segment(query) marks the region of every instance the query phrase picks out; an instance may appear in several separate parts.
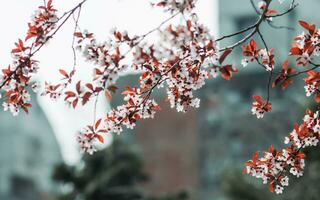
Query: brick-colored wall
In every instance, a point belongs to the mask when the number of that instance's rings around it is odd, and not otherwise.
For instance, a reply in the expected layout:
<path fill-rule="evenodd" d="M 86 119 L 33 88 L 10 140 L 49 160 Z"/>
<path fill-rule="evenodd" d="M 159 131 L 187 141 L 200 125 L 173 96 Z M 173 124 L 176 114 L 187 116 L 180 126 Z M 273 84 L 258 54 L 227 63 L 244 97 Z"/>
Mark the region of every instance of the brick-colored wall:
<path fill-rule="evenodd" d="M 151 120 L 142 120 L 136 130 L 136 139 L 142 150 L 146 165 L 146 171 L 151 175 L 151 180 L 146 184 L 146 188 L 151 192 L 155 194 L 164 194 L 170 192 L 176 192 L 180 190 L 187 190 L 194 196 L 193 190 L 196 191 L 198 186 L 199 181 L 198 168 L 198 139 L 196 117 L 196 111 L 191 110 L 186 113 L 178 113 L 169 107 L 168 103 L 163 103 L 162 110 L 157 113 L 155 119 Z"/>

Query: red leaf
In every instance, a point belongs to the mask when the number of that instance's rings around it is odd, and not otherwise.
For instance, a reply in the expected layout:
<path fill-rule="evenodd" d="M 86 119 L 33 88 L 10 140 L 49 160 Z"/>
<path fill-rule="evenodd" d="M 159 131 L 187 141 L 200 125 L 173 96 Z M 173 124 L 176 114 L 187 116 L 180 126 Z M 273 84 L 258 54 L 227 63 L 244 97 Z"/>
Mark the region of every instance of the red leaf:
<path fill-rule="evenodd" d="M 52 0 L 49 0 L 47 4 L 47 8 L 51 8 L 52 6 Z"/>
<path fill-rule="evenodd" d="M 269 187 L 269 191 L 273 193 L 275 190 L 276 185 L 275 180 L 274 180 L 270 182 Z"/>
<path fill-rule="evenodd" d="M 243 55 L 245 56 L 254 57 L 257 52 L 257 46 L 256 42 L 252 39 L 251 39 L 248 45 L 246 45 L 242 46 L 243 51 Z"/>
<path fill-rule="evenodd" d="M 12 49 L 12 53 L 16 53 L 25 51 L 27 48 L 25 48 L 22 40 L 20 39 L 19 38 L 18 43 L 15 43 L 16 47 L 15 49 Z"/>
<path fill-rule="evenodd" d="M 114 34 L 115 37 L 119 40 L 123 39 L 122 38 L 122 34 L 120 32 L 116 31 Z"/>
<path fill-rule="evenodd" d="M 83 36 L 81 32 L 75 32 L 74 35 L 76 37 L 83 38 Z"/>
<path fill-rule="evenodd" d="M 309 30 L 309 24 L 306 22 L 302 20 L 299 20 L 299 24 L 304 28 L 308 30 Z"/>
<path fill-rule="evenodd" d="M 92 91 L 94 91 L 93 85 L 91 83 L 87 83 L 86 86 L 86 87 Z"/>
<path fill-rule="evenodd" d="M 100 134 L 95 134 L 95 137 L 102 143 L 104 143 L 104 139 L 103 136 L 99 135 Z"/>
<path fill-rule="evenodd" d="M 257 46 L 256 42 L 252 39 L 250 41 L 250 47 L 254 50 L 256 50 Z"/>
<path fill-rule="evenodd" d="M 306 22 L 302 20 L 300 20 L 299 23 L 301 26 L 310 32 L 310 34 L 313 34 L 314 33 L 316 28 L 315 24 L 313 24 L 311 25 Z"/>
<path fill-rule="evenodd" d="M 81 92 L 80 88 L 81 90 L 81 81 L 78 81 L 76 85 L 76 90 L 79 95 Z"/>
<path fill-rule="evenodd" d="M 262 105 L 263 103 L 264 105 L 264 101 L 261 96 L 256 95 L 252 97 L 254 98 L 253 99 L 257 102 Z"/>
<path fill-rule="evenodd" d="M 219 69 L 221 73 L 222 78 L 224 78 L 226 80 L 230 80 L 232 76 L 232 72 L 238 72 L 238 70 L 231 65 L 225 65 L 227 66 L 223 66 L 219 68 Z"/>
<path fill-rule="evenodd" d="M 219 63 L 222 64 L 226 58 L 232 51 L 232 49 L 226 49 L 219 59 Z"/>
<path fill-rule="evenodd" d="M 297 56 L 297 55 L 301 55 L 303 53 L 301 49 L 297 47 L 294 47 L 290 49 L 290 55 Z"/>
<path fill-rule="evenodd" d="M 268 10 L 266 14 L 267 15 L 271 15 L 279 13 L 275 10 Z"/>
<path fill-rule="evenodd" d="M 126 95 L 129 94 L 135 94 L 135 93 L 134 89 L 129 86 L 125 86 L 125 89 L 127 89 L 120 94 Z"/>
<path fill-rule="evenodd" d="M 92 94 L 91 92 L 87 92 L 83 95 L 82 100 L 82 104 L 85 105 L 89 100 Z"/>
<path fill-rule="evenodd" d="M 96 87 L 94 91 L 95 92 L 99 93 L 99 92 L 103 90 L 103 88 L 101 87 Z"/>
<path fill-rule="evenodd" d="M 163 1 L 162 1 L 158 3 L 157 2 L 156 6 L 161 7 L 163 7 L 167 5 L 167 2 Z"/>
<path fill-rule="evenodd" d="M 287 60 L 286 59 L 282 65 L 282 69 L 287 70 L 288 70 L 289 61 Z"/>
<path fill-rule="evenodd" d="M 272 144 L 269 148 L 269 152 L 273 154 L 275 156 L 276 151 L 277 152 L 274 146 Z"/>
<path fill-rule="evenodd" d="M 252 159 L 253 163 L 256 163 L 259 157 L 259 152 L 258 151 L 254 153 Z"/>
<path fill-rule="evenodd" d="M 98 75 L 102 75 L 103 73 L 100 69 L 96 68 L 95 69 L 95 74 Z"/>
<path fill-rule="evenodd" d="M 59 69 L 60 74 L 62 74 L 65 78 L 69 78 L 69 76 L 65 70 L 61 69 Z"/>
<path fill-rule="evenodd" d="M 292 85 L 293 81 L 292 79 L 288 79 L 281 84 L 281 89 L 284 90 L 288 88 L 291 83 Z"/>
<path fill-rule="evenodd" d="M 69 91 L 65 92 L 65 94 L 66 96 L 64 100 L 66 100 L 72 97 L 75 97 L 77 95 L 75 93 L 71 91 Z"/>
<path fill-rule="evenodd" d="M 314 99 L 316 99 L 314 100 L 318 103 L 320 103 L 320 94 L 317 94 Z"/>
<path fill-rule="evenodd" d="M 118 87 L 114 85 L 110 85 L 110 87 L 109 85 L 107 89 L 112 92 L 115 93 L 118 88 Z"/>
<path fill-rule="evenodd" d="M 101 120 L 103 119 L 99 119 L 95 124 L 95 129 L 99 129 L 98 128 L 101 123 Z"/>
<path fill-rule="evenodd" d="M 301 152 L 299 153 L 298 153 L 296 157 L 299 159 L 303 159 L 307 156 L 302 152 Z"/>
<path fill-rule="evenodd" d="M 78 102 L 78 98 L 76 98 L 72 103 L 73 108 L 76 108 Z"/>
<path fill-rule="evenodd" d="M 32 104 L 28 103 L 24 104 L 21 106 L 25 113 L 29 114 L 29 110 L 28 109 L 32 107 Z"/>
<path fill-rule="evenodd" d="M 158 105 L 154 106 L 151 108 L 154 110 L 161 110 L 161 107 Z"/>
<path fill-rule="evenodd" d="M 111 102 L 112 100 L 112 96 L 110 92 L 108 91 L 110 90 L 105 90 L 105 95 L 107 99 Z"/>
<path fill-rule="evenodd" d="M 191 30 L 192 24 L 191 20 L 187 20 L 187 24 L 188 30 Z"/>

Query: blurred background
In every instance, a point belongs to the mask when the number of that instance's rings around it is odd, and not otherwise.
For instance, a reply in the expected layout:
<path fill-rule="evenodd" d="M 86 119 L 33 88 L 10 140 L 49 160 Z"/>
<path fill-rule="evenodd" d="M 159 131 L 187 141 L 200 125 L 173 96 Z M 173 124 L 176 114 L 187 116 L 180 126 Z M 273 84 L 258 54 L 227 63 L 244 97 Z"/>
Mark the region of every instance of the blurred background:
<path fill-rule="evenodd" d="M 268 192 L 267 186 L 242 173 L 245 161 L 251 158 L 253 151 L 267 149 L 271 143 L 278 148 L 282 147 L 284 136 L 290 132 L 295 121 L 300 123 L 306 107 L 314 107 L 305 96 L 302 82 L 297 82 L 285 92 L 274 89 L 271 96 L 274 111 L 260 120 L 251 115 L 252 94 L 265 96 L 268 79 L 268 74 L 260 68 L 252 64 L 243 69 L 240 64 L 242 51 L 238 50 L 229 59 L 241 70 L 230 82 L 220 79 L 210 81 L 197 94 L 201 100 L 201 108 L 182 114 L 169 108 L 168 104 L 164 102 L 166 92 L 160 91 L 156 98 L 163 109 L 156 114 L 155 119 L 142 121 L 134 131 L 127 132 L 119 136 L 106 136 L 107 141 L 104 149 L 92 156 L 82 156 L 79 152 L 74 133 L 86 124 L 92 117 L 92 104 L 75 111 L 68 108 L 61 102 L 53 102 L 43 97 L 33 97 L 33 108 L 29 115 L 22 113 L 17 117 L 13 117 L 8 113 L 0 112 L 0 200 L 127 200 L 145 199 L 150 200 L 227 200 L 308 199 L 319 199 L 320 173 L 319 151 L 308 152 L 307 166 L 305 174 L 301 179 L 291 179 L 290 186 L 281 197 Z M 143 33 L 159 25 L 167 16 L 151 8 L 146 0 L 112 0 L 108 1 L 98 0 L 88 2 L 83 9 L 80 25 L 96 33 L 102 40 L 112 26 L 118 26 L 136 34 Z M 199 0 L 198 12 L 201 20 L 209 27 L 216 36 L 235 32 L 255 22 L 257 16 L 249 0 Z M 298 8 L 289 14 L 273 21 L 271 25 L 264 25 L 262 30 L 270 47 L 276 48 L 275 53 L 279 62 L 286 59 L 292 38 L 303 30 L 296 25 L 299 18 L 312 23 L 317 19 L 314 15 L 319 7 L 320 2 L 316 0 L 300 1 Z M 30 14 L 43 1 L 19 0 L 11 0 L 0 8 L 1 27 L 5 27 L 0 42 L 1 66 L 5 67 L 11 62 L 9 53 L 17 37 L 23 37 Z M 38 80 L 57 81 L 57 69 L 72 66 L 72 58 L 71 43 L 73 26 L 70 22 L 65 28 L 37 57 L 41 64 L 41 70 Z M 103 98 L 98 105 L 99 115 L 103 115 L 110 107 L 121 104 L 123 98 L 116 94 L 110 106 Z M 79 78 L 85 79 L 92 68 L 90 64 L 82 61 L 79 56 Z M 119 78 L 119 88 L 125 85 L 136 83 L 138 75 L 127 75 Z M 78 1 L 56 1 L 57 10 L 69 10 Z M 287 10 L 290 0 L 283 4 L 274 3 L 275 9 Z M 220 44 L 222 46 L 233 43 L 241 39 L 241 35 Z M 279 28 L 273 27 L 291 27 L 295 29 Z"/>

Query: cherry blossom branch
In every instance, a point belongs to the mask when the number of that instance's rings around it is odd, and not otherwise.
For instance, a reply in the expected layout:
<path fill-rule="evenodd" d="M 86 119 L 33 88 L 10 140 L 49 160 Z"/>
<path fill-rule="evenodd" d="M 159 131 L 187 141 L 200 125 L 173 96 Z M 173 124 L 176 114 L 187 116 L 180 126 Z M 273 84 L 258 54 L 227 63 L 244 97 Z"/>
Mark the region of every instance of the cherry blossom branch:
<path fill-rule="evenodd" d="M 221 49 L 221 51 L 225 51 L 227 49 L 233 49 L 233 48 L 242 44 L 253 36 L 257 31 L 261 23 L 265 20 L 266 16 L 266 12 L 267 13 L 269 8 L 270 2 L 267 1 L 262 13 L 260 13 L 256 10 L 259 15 L 259 17 L 257 21 L 253 24 L 239 31 L 228 35 L 222 36 L 222 37 L 217 39 L 216 42 L 241 34 L 253 29 L 253 31 L 241 40 L 234 44 L 228 47 Z M 253 6 L 255 10 L 257 8 L 254 6 L 252 0 L 251 2 Z"/>
<path fill-rule="evenodd" d="M 261 14 L 259 10 L 257 8 L 254 2 L 254 0 L 250 0 L 251 5 L 255 12 L 259 15 Z"/>
<path fill-rule="evenodd" d="M 272 23 L 272 21 L 267 20 L 267 24 L 272 28 L 277 29 L 284 29 L 294 31 L 295 29 L 295 28 L 287 26 L 275 25 Z"/>
<path fill-rule="evenodd" d="M 228 49 L 232 49 L 242 44 L 251 38 L 258 30 L 261 24 L 266 18 L 266 14 L 268 10 L 270 3 L 271 2 L 266 2 L 266 5 L 264 9 L 262 14 L 260 15 L 258 20 L 254 24 L 243 30 L 233 34 L 229 35 L 226 37 L 222 37 L 222 39 L 234 36 L 250 30 L 252 30 L 251 32 L 242 39 L 235 43 L 231 45 L 221 49 L 218 51 L 224 51 Z"/>
<path fill-rule="evenodd" d="M 263 43 L 263 44 L 266 49 L 269 61 L 269 63 L 268 63 L 270 70 L 271 68 L 268 80 L 267 89 L 267 99 L 266 104 L 268 104 L 270 99 L 270 94 L 272 79 L 274 67 L 272 65 L 272 60 L 268 46 L 262 34 L 259 29 L 258 27 L 257 32 L 258 34 Z"/>
<path fill-rule="evenodd" d="M 81 8 L 82 4 L 83 4 L 88 0 L 83 0 L 83 1 L 79 3 L 79 4 L 69 11 L 65 13 L 62 17 L 58 19 L 57 23 L 66 16 L 66 17 L 62 22 L 55 30 L 52 34 L 47 37 L 44 42 L 40 44 L 40 46 L 33 51 L 28 54 L 28 57 L 25 62 L 23 62 L 19 65 L 16 68 L 16 69 L 9 74 L 6 79 L 4 79 L 0 85 L 0 89 L 2 89 L 7 83 L 7 82 L 11 80 L 12 76 L 15 76 L 18 70 L 19 70 L 23 67 L 30 62 L 31 58 L 40 50 L 41 50 L 44 45 L 57 33 L 66 22 L 77 9 Z M 31 46 L 32 48 L 37 41 L 35 41 Z M 31 52 L 31 49 L 30 50 Z"/>
<path fill-rule="evenodd" d="M 126 31 L 121 32 L 117 30 L 112 31 L 113 38 L 103 43 L 98 43 L 94 38 L 93 34 L 86 31 L 81 32 L 78 24 L 84 0 L 75 7 L 57 18 L 50 0 L 40 7 L 41 12 L 35 16 L 35 21 L 29 25 L 29 30 L 26 39 L 34 39 L 30 46 L 25 47 L 22 39 L 16 44 L 16 48 L 12 50 L 17 65 L 15 69 L 8 68 L 3 70 L 5 77 L 0 89 L 4 87 L 6 99 L 4 108 L 16 113 L 21 108 L 27 111 L 31 107 L 29 94 L 25 88 L 36 69 L 36 61 L 31 58 L 64 26 L 71 16 L 75 23 L 74 32 L 72 40 L 73 62 L 73 70 L 69 73 L 60 68 L 59 72 L 63 75 L 63 81 L 68 83 L 53 85 L 46 83 L 46 88 L 44 93 L 55 99 L 62 94 L 63 90 L 71 83 L 77 63 L 77 56 L 75 49 L 79 49 L 87 60 L 97 65 L 94 69 L 94 74 L 91 81 L 87 83 L 76 82 L 74 90 L 64 92 L 64 101 L 68 103 L 75 109 L 79 104 L 85 105 L 89 100 L 94 99 L 93 115 L 93 123 L 79 132 L 78 139 L 81 149 L 91 155 L 96 150 L 94 141 L 104 142 L 103 134 L 122 132 L 124 128 L 133 128 L 140 119 L 153 118 L 155 114 L 160 108 L 152 96 L 157 87 L 165 87 L 169 104 L 179 112 L 185 112 L 189 107 L 199 108 L 200 99 L 194 97 L 194 92 L 202 87 L 208 78 L 215 78 L 219 76 L 228 81 L 238 71 L 233 65 L 226 62 L 226 58 L 231 54 L 233 49 L 240 46 L 250 39 L 249 44 L 242 46 L 245 61 L 240 63 L 244 65 L 255 61 L 269 73 L 266 102 L 259 96 L 255 96 L 251 112 L 261 119 L 264 113 L 271 111 L 270 92 L 272 87 L 280 83 L 284 90 L 291 82 L 292 77 L 307 73 L 309 77 L 305 78 L 307 97 L 314 93 L 316 101 L 320 101 L 320 72 L 315 72 L 319 65 L 312 63 L 312 56 L 320 55 L 320 31 L 314 26 L 300 20 L 300 24 L 308 32 L 297 37 L 290 52 L 291 56 L 295 56 L 297 65 L 305 66 L 309 63 L 315 67 L 297 73 L 295 69 L 289 67 L 288 59 L 282 65 L 282 70 L 278 73 L 274 73 L 275 63 L 273 49 L 269 49 L 260 27 L 265 21 L 272 27 L 270 20 L 274 17 L 280 17 L 292 11 L 299 5 L 292 0 L 290 7 L 285 12 L 278 14 L 276 10 L 268 9 L 272 0 L 262 0 L 257 7 L 251 2 L 258 15 L 257 21 L 253 24 L 232 34 L 226 35 L 214 40 L 205 26 L 199 23 L 198 19 L 193 10 L 195 6 L 195 0 L 178 1 L 174 0 L 162 0 L 154 5 L 170 12 L 170 16 L 156 27 L 142 35 L 131 38 Z M 301 176 L 304 165 L 304 155 L 300 150 L 306 146 L 314 146 L 318 142 L 320 129 L 319 114 L 308 112 L 301 127 L 297 125 L 287 140 L 292 143 L 288 148 L 278 151 L 271 147 L 260 160 L 257 153 L 247 164 L 247 172 L 269 183 L 271 190 L 281 194 L 284 186 L 288 186 L 288 177 L 284 175 L 288 167 L 293 175 Z M 123 92 L 124 98 L 124 104 L 110 110 L 105 117 L 96 119 L 98 98 L 102 91 L 111 100 L 111 93 L 117 91 L 116 82 L 121 72 L 125 72 L 128 68 L 140 72 L 139 86 L 135 87 L 126 86 Z M 217 43 L 241 34 L 246 35 L 235 43 L 219 49 Z M 141 43 L 146 37 L 158 30 L 161 35 L 160 43 Z M 163 30 L 161 28 L 180 13 L 185 21 L 176 25 L 170 24 Z M 252 38 L 257 33 L 265 48 L 260 48 Z M 124 64 L 124 60 L 130 52 L 133 58 L 129 65 Z M 273 75 L 278 77 L 272 82 Z M 129 48 L 123 54 L 123 48 Z"/>
<path fill-rule="evenodd" d="M 74 71 L 77 63 L 77 57 L 75 48 L 74 46 L 76 37 L 73 33 L 72 40 L 72 46 L 71 44 L 73 55 L 73 69 Z M 73 30 L 74 33 L 77 32 L 78 28 L 79 30 L 79 26 L 78 23 L 80 18 L 81 12 L 81 7 L 79 7 L 79 10 L 77 16 L 75 17 L 73 13 L 72 17 L 73 15 L 73 19 L 75 24 L 74 31 Z"/>
<path fill-rule="evenodd" d="M 296 3 L 295 0 L 292 0 L 291 4 L 289 8 L 289 9 L 282 13 L 268 16 L 268 18 L 274 18 L 283 16 L 293 11 L 299 4 L 300 3 Z"/>
<path fill-rule="evenodd" d="M 312 68 L 302 71 L 300 71 L 294 74 L 287 76 L 288 77 L 284 80 L 287 80 L 300 75 L 305 74 L 309 72 L 319 68 L 320 66 L 320 64 L 316 64 L 310 61 L 309 63 L 315 67 L 312 67 Z"/>

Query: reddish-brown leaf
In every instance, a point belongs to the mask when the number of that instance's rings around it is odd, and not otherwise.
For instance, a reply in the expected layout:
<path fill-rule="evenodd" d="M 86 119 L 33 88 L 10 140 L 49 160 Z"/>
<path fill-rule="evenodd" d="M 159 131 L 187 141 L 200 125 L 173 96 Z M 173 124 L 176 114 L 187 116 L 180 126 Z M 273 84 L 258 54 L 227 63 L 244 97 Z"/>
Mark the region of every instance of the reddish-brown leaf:
<path fill-rule="evenodd" d="M 309 24 L 306 22 L 302 20 L 299 20 L 299 24 L 304 28 L 308 30 L 309 30 Z"/>
<path fill-rule="evenodd" d="M 65 94 L 66 96 L 64 100 L 66 100 L 72 97 L 75 97 L 76 95 L 74 92 L 70 91 L 66 91 Z"/>
<path fill-rule="evenodd" d="M 252 159 L 253 163 L 256 163 L 259 157 L 259 152 L 258 151 L 254 153 Z"/>
<path fill-rule="evenodd" d="M 269 187 L 269 191 L 273 193 L 275 190 L 276 184 L 275 180 L 274 180 L 270 182 Z"/>
<path fill-rule="evenodd" d="M 102 119 L 99 119 L 95 124 L 95 129 L 98 129 L 99 125 L 100 126 Z"/>
<path fill-rule="evenodd" d="M 115 37 L 119 40 L 123 39 L 122 38 L 122 34 L 120 32 L 116 31 L 114 34 Z"/>
<path fill-rule="evenodd" d="M 225 79 L 226 80 L 230 80 L 232 76 L 233 72 L 238 72 L 238 70 L 231 65 L 225 65 L 227 66 L 223 66 L 219 68 L 219 69 L 221 73 L 221 77 Z"/>
<path fill-rule="evenodd" d="M 294 47 L 290 49 L 290 55 L 297 56 L 298 55 L 302 55 L 302 53 L 303 53 L 301 49 L 297 47 Z"/>
<path fill-rule="evenodd" d="M 79 95 L 81 92 L 81 81 L 78 81 L 76 85 L 76 90 Z"/>
<path fill-rule="evenodd" d="M 74 36 L 79 38 L 83 38 L 83 36 L 81 32 L 76 32 L 75 31 Z"/>
<path fill-rule="evenodd" d="M 219 59 L 219 63 L 222 64 L 226 58 L 232 51 L 232 49 L 226 49 L 223 53 Z"/>
<path fill-rule="evenodd" d="M 266 13 L 266 15 L 271 15 L 279 13 L 275 10 L 268 10 Z"/>
<path fill-rule="evenodd" d="M 74 99 L 76 100 L 73 100 L 72 104 L 73 108 L 76 108 L 78 102 L 78 98 Z"/>
<path fill-rule="evenodd" d="M 92 91 L 94 91 L 93 85 L 90 83 L 86 83 L 88 84 L 85 84 L 87 88 L 91 90 Z"/>
<path fill-rule="evenodd" d="M 68 73 L 64 70 L 63 69 L 59 69 L 60 74 L 62 74 L 65 78 L 69 78 L 69 77 Z"/>
<path fill-rule="evenodd" d="M 317 96 L 316 94 L 314 98 L 317 103 L 320 103 L 320 94 L 317 94 Z"/>
<path fill-rule="evenodd" d="M 105 90 L 105 95 L 107 99 L 107 100 L 111 102 L 112 100 L 112 96 L 110 92 L 108 91 L 110 90 Z"/>
<path fill-rule="evenodd" d="M 310 34 L 313 34 L 314 33 L 316 28 L 315 24 L 313 24 L 311 25 L 306 22 L 302 20 L 300 20 L 299 23 L 302 27 L 309 31 Z"/>
<path fill-rule="evenodd" d="M 252 97 L 254 98 L 253 99 L 258 102 L 258 103 L 262 105 L 263 103 L 264 105 L 264 101 L 261 96 L 257 95 L 256 95 Z"/>
<path fill-rule="evenodd" d="M 95 137 L 102 143 L 104 143 L 104 139 L 103 136 L 99 135 L 100 134 L 95 134 Z"/>
<path fill-rule="evenodd" d="M 83 95 L 82 100 L 82 104 L 84 105 L 89 101 L 92 94 L 91 92 L 87 92 Z"/>
<path fill-rule="evenodd" d="M 110 85 L 110 87 L 109 85 L 107 89 L 112 92 L 115 93 L 118 88 L 118 87 L 114 85 Z"/>

